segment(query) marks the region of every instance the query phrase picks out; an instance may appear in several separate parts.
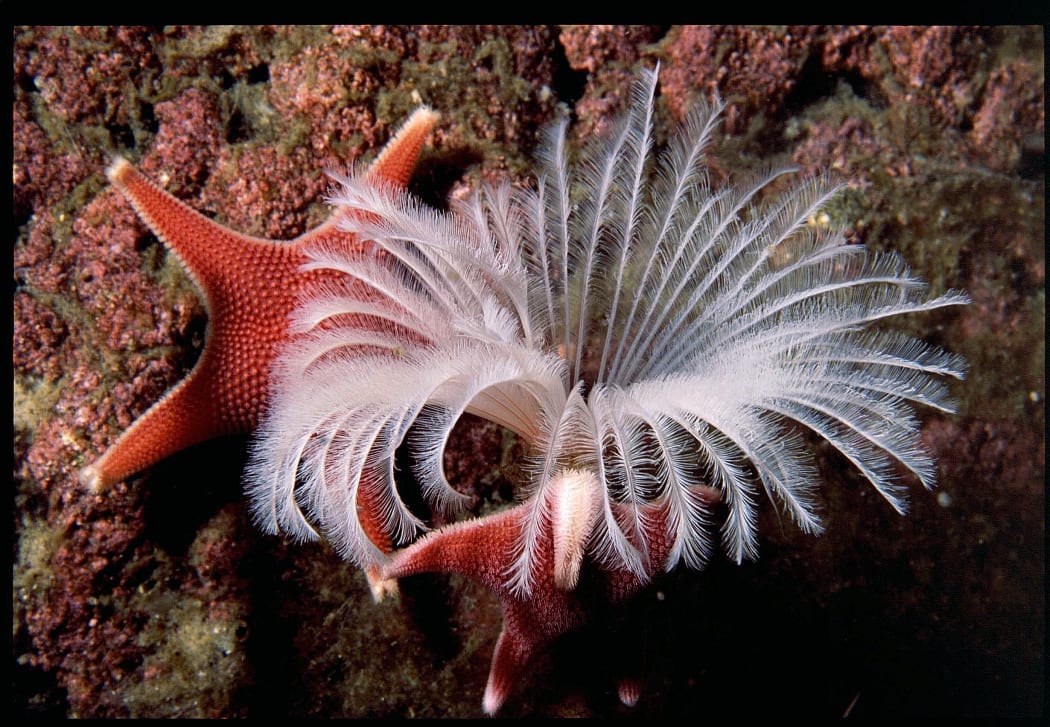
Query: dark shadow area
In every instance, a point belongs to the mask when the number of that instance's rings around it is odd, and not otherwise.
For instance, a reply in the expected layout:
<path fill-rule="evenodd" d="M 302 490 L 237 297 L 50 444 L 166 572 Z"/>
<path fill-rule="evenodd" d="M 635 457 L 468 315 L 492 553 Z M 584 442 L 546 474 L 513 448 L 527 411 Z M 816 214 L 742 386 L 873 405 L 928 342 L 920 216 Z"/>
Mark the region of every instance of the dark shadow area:
<path fill-rule="evenodd" d="M 247 438 L 243 436 L 230 436 L 216 439 L 193 446 L 168 458 L 154 466 L 149 473 L 149 481 L 144 494 L 144 516 L 147 537 L 172 555 L 182 555 L 193 541 L 199 530 L 221 507 L 230 503 L 243 501 L 241 478 L 247 458 Z"/>

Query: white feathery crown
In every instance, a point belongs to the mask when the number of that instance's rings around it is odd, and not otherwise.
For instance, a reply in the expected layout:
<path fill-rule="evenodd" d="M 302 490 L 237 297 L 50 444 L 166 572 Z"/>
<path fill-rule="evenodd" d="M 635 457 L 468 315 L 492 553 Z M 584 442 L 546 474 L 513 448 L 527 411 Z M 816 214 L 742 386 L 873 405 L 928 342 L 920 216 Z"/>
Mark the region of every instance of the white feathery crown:
<path fill-rule="evenodd" d="M 420 491 L 431 507 L 454 514 L 465 500 L 446 479 L 442 461 L 451 430 L 465 411 L 508 427 L 524 440 L 529 452 L 520 505 L 527 511 L 509 584 L 528 593 L 536 568 L 538 535 L 552 520 L 547 487 L 570 471 L 590 492 L 589 534 L 572 536 L 598 563 L 648 577 L 658 568 L 703 567 L 719 526 L 721 544 L 733 560 L 755 557 L 758 490 L 783 506 L 805 532 L 821 530 L 811 494 L 818 473 L 802 432 L 808 428 L 831 444 L 901 513 L 906 507 L 896 462 L 932 488 L 936 467 L 921 443 L 913 403 L 953 411 L 942 376 L 963 377 L 962 359 L 902 333 L 874 327 L 888 317 L 963 304 L 967 296 L 954 290 L 930 299 L 899 256 L 846 243 L 840 231 L 806 224 L 837 190 L 824 179 L 807 180 L 777 195 L 761 195 L 772 181 L 791 170 L 769 170 L 735 186 L 712 188 L 703 157 L 723 106 L 699 103 L 664 150 L 654 152 L 653 119 L 657 71 L 644 71 L 632 90 L 628 112 L 569 166 L 565 120 L 546 130 L 534 186 L 485 185 L 446 213 L 428 209 L 407 193 L 357 175 L 339 176 L 330 203 L 346 210 L 341 227 L 375 244 L 357 252 L 317 244 L 307 267 L 346 275 L 347 286 L 324 286 L 302 303 L 292 324 L 299 338 L 283 352 L 275 373 L 273 398 L 254 445 L 247 485 L 256 519 L 265 529 L 304 538 L 325 537 L 346 557 L 364 566 L 380 565 L 388 555 L 370 539 L 365 510 L 398 545 L 412 541 L 427 525 L 410 511 L 393 480 L 398 447 L 412 448 Z M 645 533 L 656 525 L 671 546 L 666 562 L 649 563 Z M 708 495 L 714 488 L 725 504 L 725 520 L 716 525 Z"/>

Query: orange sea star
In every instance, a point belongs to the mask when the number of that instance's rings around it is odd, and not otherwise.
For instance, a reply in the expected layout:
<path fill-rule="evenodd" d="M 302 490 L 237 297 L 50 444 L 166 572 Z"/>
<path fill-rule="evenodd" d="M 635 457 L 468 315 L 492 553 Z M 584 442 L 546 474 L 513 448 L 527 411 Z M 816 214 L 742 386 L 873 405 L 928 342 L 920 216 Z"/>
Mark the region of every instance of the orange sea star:
<path fill-rule="evenodd" d="M 672 544 L 665 530 L 666 510 L 647 505 L 644 532 L 635 532 L 635 542 L 649 554 L 645 578 L 624 568 L 607 568 L 585 557 L 583 545 L 589 535 L 598 504 L 592 497 L 594 483 L 572 473 L 558 477 L 544 495 L 550 518 L 544 523 L 537 544 L 537 568 L 530 592 L 522 595 L 508 580 L 522 529 L 527 527 L 528 510 L 523 504 L 479 518 L 453 524 L 428 534 L 405 549 L 394 551 L 391 562 L 380 571 L 386 580 L 429 572 L 458 573 L 477 581 L 500 599 L 504 624 L 495 647 L 483 700 L 483 710 L 490 715 L 499 710 L 535 655 L 560 636 L 589 623 L 616 618 L 616 610 L 646 585 L 650 578 L 664 569 Z M 641 682 L 628 663 L 620 663 L 617 690 L 622 703 L 633 707 L 640 695 Z M 720 499 L 717 490 L 697 486 L 695 495 L 711 506 Z M 620 520 L 628 528 L 626 516 Z"/>
<path fill-rule="evenodd" d="M 268 376 L 279 345 L 288 338 L 288 317 L 305 289 L 318 283 L 327 273 L 299 269 L 307 261 L 302 251 L 308 245 L 324 238 L 329 244 L 359 246 L 363 242 L 336 227 L 341 211 L 337 211 L 323 224 L 290 241 L 279 241 L 249 236 L 219 225 L 157 186 L 123 158 L 116 159 L 106 172 L 109 179 L 132 203 L 140 217 L 185 266 L 202 292 L 210 319 L 203 353 L 191 373 L 144 413 L 99 458 L 81 470 L 80 481 L 97 491 L 120 481 L 189 446 L 221 435 L 250 432 L 258 424 L 268 397 Z M 369 177 L 402 186 L 408 182 L 428 133 L 436 122 L 439 114 L 421 107 L 407 120 L 368 169 Z"/>

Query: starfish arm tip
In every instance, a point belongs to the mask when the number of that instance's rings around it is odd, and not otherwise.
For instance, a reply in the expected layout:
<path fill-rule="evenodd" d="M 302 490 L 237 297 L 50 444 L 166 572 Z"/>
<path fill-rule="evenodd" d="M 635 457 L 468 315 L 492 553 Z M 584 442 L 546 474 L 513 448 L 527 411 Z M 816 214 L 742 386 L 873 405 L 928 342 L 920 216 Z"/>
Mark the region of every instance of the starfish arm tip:
<path fill-rule="evenodd" d="M 504 610 L 504 626 L 498 638 L 494 650 L 489 675 L 485 689 L 482 706 L 485 713 L 490 716 L 494 715 L 503 705 L 519 680 L 526 664 L 541 643 L 523 633 L 514 626 L 515 618 L 508 622 L 508 613 Z"/>
<path fill-rule="evenodd" d="M 104 476 L 98 462 L 97 461 L 80 469 L 78 473 L 78 478 L 81 484 L 87 487 L 92 493 L 97 494 L 107 489 L 111 483 Z"/>
<path fill-rule="evenodd" d="M 639 701 L 641 694 L 641 684 L 637 679 L 631 678 L 622 678 L 617 685 L 617 690 L 618 696 L 622 704 L 628 707 L 635 707 Z"/>
<path fill-rule="evenodd" d="M 490 682 L 487 686 L 484 694 L 482 707 L 485 714 L 491 716 L 495 714 L 500 708 L 504 702 L 507 696 L 504 691 L 496 687 Z"/>
<path fill-rule="evenodd" d="M 369 568 L 364 571 L 374 603 L 380 603 L 387 597 L 396 597 L 399 593 L 398 580 L 395 578 L 386 577 L 381 569 L 377 568 Z"/>
<path fill-rule="evenodd" d="M 403 187 L 407 184 L 418 162 L 421 151 L 427 136 L 440 119 L 440 114 L 426 105 L 420 105 L 402 124 L 369 168 L 369 175 L 374 179 L 379 178 L 398 186 Z"/>
<path fill-rule="evenodd" d="M 131 169 L 131 164 L 123 157 L 115 154 L 106 170 L 106 177 L 111 183 L 119 187 L 125 177 L 128 170 Z"/>
<path fill-rule="evenodd" d="M 427 129 L 433 128 L 441 119 L 441 114 L 428 105 L 424 104 L 416 108 L 405 122 L 403 128 L 418 124 Z"/>

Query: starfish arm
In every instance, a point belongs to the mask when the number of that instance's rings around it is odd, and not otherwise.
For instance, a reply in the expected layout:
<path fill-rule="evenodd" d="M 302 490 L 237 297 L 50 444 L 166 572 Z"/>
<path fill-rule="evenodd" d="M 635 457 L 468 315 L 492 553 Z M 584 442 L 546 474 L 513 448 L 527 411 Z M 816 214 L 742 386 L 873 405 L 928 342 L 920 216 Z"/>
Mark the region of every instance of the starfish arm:
<path fill-rule="evenodd" d="M 373 472 L 366 472 L 363 476 L 363 480 L 358 490 L 358 502 L 357 507 L 362 528 L 371 542 L 384 553 L 392 553 L 394 546 L 394 539 L 389 523 L 382 517 L 385 510 L 383 501 L 380 495 L 382 488 L 382 477 Z M 383 577 L 380 563 L 372 563 L 365 566 L 364 571 L 374 602 L 378 603 L 388 596 L 393 596 L 399 593 L 398 582 L 396 578 Z"/>
<path fill-rule="evenodd" d="M 232 284 L 231 275 L 245 258 L 256 257 L 264 250 L 285 244 L 242 234 L 221 225 L 198 212 L 151 181 L 127 160 L 117 157 L 107 169 L 107 177 L 128 199 L 140 217 L 179 260 L 203 293 L 209 314 L 213 314 L 214 298 L 221 283 Z"/>
<path fill-rule="evenodd" d="M 209 282 L 225 280 L 237 274 L 241 261 L 272 252 L 267 248 L 288 246 L 279 242 L 248 236 L 220 225 L 192 208 L 151 181 L 125 159 L 117 157 L 106 170 L 107 177 L 130 201 L 139 215 L 163 243 L 175 253 L 202 290 L 211 310 L 214 284 Z M 403 124 L 368 168 L 367 175 L 372 180 L 381 180 L 399 187 L 406 186 L 416 166 L 427 137 L 441 116 L 425 106 L 416 110 Z M 298 243 L 316 236 L 319 229 L 300 237 Z M 321 226 L 327 231 L 334 219 Z"/>
<path fill-rule="evenodd" d="M 489 674 L 483 698 L 483 709 L 486 714 L 494 715 L 504 703 L 521 677 L 527 663 L 540 645 L 533 640 L 523 638 L 521 633 L 507 630 L 507 615 L 505 611 L 505 625 L 497 640 L 493 655 Z"/>
<path fill-rule="evenodd" d="M 79 476 L 81 482 L 97 492 L 106 488 L 187 447 L 225 433 L 215 417 L 201 415 L 212 408 L 213 397 L 208 384 L 211 361 L 206 359 L 207 350 L 192 372 L 142 415 L 93 463 L 81 469 Z M 191 421 L 195 426 L 186 426 Z"/>
<path fill-rule="evenodd" d="M 498 593 L 505 590 L 506 572 L 511 563 L 513 543 L 521 518 L 517 508 L 511 508 L 490 516 L 452 524 L 427 534 L 408 547 L 395 552 L 382 570 L 383 578 L 398 578 L 427 572 L 456 573 L 475 579 L 491 590 Z"/>
<path fill-rule="evenodd" d="M 422 106 L 414 111 L 402 125 L 369 167 L 368 174 L 370 179 L 381 179 L 400 187 L 406 187 L 417 164 L 419 156 L 428 135 L 440 118 L 439 114 L 428 107 Z"/>

